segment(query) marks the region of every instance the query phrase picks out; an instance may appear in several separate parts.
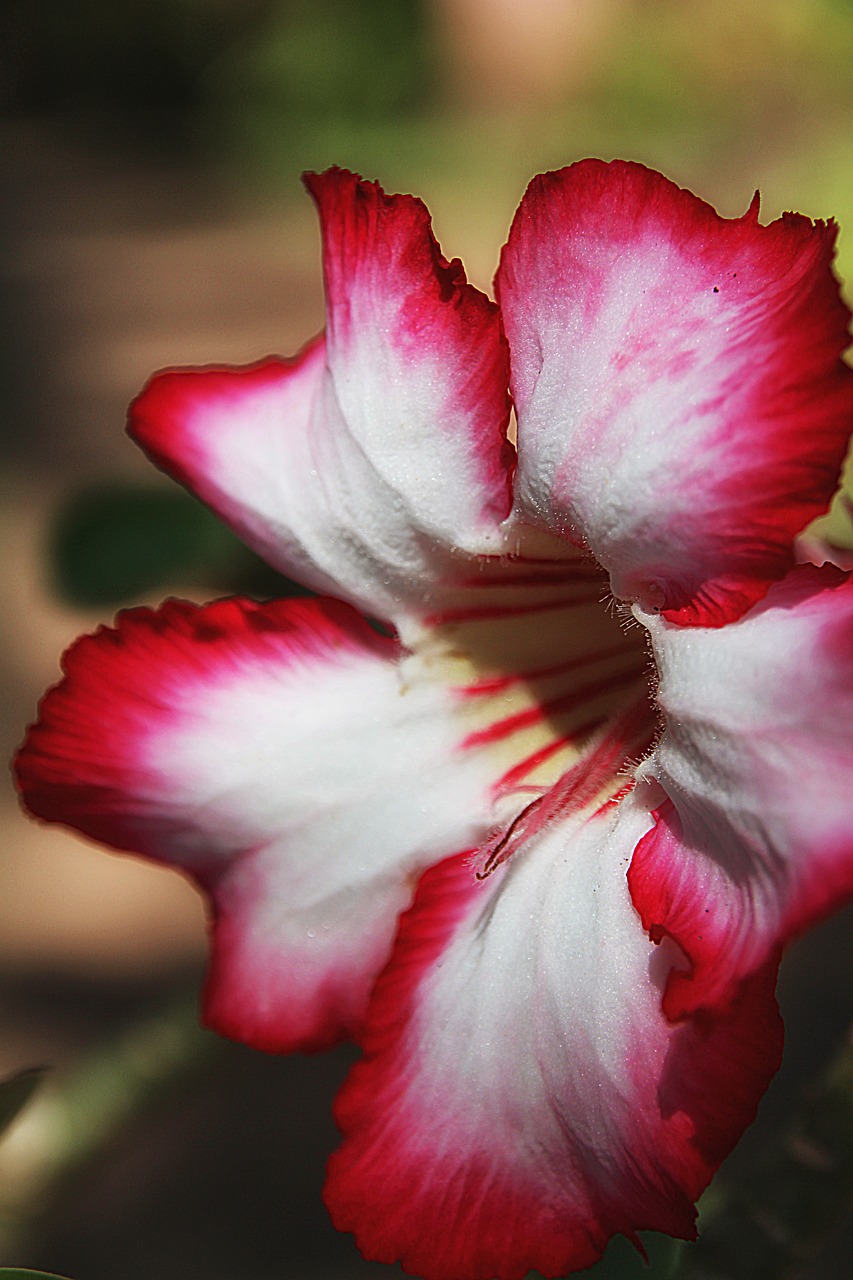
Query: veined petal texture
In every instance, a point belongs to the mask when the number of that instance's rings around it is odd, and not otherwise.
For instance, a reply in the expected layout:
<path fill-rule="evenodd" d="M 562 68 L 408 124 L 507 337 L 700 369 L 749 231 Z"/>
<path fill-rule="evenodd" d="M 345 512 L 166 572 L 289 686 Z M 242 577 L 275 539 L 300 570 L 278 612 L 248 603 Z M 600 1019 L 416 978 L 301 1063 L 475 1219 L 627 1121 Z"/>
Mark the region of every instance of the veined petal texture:
<path fill-rule="evenodd" d="M 610 575 L 615 594 L 679 622 L 716 626 L 742 613 L 793 565 L 793 538 L 829 504 L 853 421 L 853 373 L 842 361 L 849 316 L 831 269 L 836 227 L 792 214 L 760 226 L 756 201 L 741 219 L 723 220 L 708 204 L 640 165 L 589 160 L 533 180 L 516 215 L 496 281 L 512 358 L 512 389 L 518 420 L 519 462 L 514 503 L 522 515 L 587 544 Z"/>
<path fill-rule="evenodd" d="M 630 902 L 625 874 L 632 849 L 653 821 L 649 809 L 634 797 L 627 803 L 557 824 L 533 840 L 483 885 L 473 882 L 463 859 L 451 861 L 425 875 L 414 908 L 404 919 L 393 960 L 377 986 L 364 1043 L 365 1055 L 345 1085 L 335 1112 L 345 1141 L 330 1163 L 327 1201 L 337 1226 L 353 1230 L 364 1254 L 440 1280 L 520 1280 L 532 1268 L 551 1278 L 595 1263 L 613 1232 L 652 1228 L 687 1238 L 695 1235 L 693 1203 L 750 1118 L 778 1062 L 782 1035 L 773 996 L 774 968 L 751 978 L 725 1014 L 673 1025 L 661 1011 L 661 995 L 678 949 L 651 944 Z"/>

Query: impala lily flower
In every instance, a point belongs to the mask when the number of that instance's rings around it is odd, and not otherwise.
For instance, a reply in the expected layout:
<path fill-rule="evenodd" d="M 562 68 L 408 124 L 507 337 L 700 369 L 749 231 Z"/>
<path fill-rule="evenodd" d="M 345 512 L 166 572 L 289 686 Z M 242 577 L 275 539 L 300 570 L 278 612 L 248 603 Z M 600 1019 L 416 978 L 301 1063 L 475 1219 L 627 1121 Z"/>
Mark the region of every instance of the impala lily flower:
<path fill-rule="evenodd" d="M 354 1036 L 365 1050 L 338 1102 L 344 1142 L 330 1164 L 328 1206 L 367 1254 L 436 1280 L 517 1280 L 533 1267 L 553 1277 L 594 1263 L 611 1235 L 647 1228 L 692 1237 L 695 1199 L 749 1121 L 780 1057 L 780 1028 L 773 990 L 780 948 L 853 890 L 850 721 L 853 714 L 853 584 L 836 568 L 794 564 L 794 538 L 829 502 L 853 417 L 853 376 L 842 362 L 848 318 L 831 271 L 834 227 L 789 214 L 763 227 L 756 204 L 734 221 L 639 165 L 588 161 L 534 180 L 515 218 L 496 281 L 500 310 L 439 254 L 424 205 L 336 170 L 307 180 L 323 221 L 327 331 L 293 360 L 158 374 L 132 407 L 130 432 L 158 464 L 208 502 L 267 560 L 320 593 L 319 599 L 136 608 L 73 647 L 17 762 L 21 790 L 32 813 L 184 870 L 210 897 L 212 953 L 204 1009 L 209 1025 L 267 1050 L 312 1049 Z M 517 451 L 507 440 L 511 402 L 517 416 Z"/>

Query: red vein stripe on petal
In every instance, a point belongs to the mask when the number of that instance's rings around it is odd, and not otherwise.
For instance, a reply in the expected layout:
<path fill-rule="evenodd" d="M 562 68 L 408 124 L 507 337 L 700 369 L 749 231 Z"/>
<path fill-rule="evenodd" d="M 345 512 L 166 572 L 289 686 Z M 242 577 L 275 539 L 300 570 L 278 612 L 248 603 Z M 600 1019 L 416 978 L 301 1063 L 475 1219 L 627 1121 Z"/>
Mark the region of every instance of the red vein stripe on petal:
<path fill-rule="evenodd" d="M 602 577 L 600 567 L 587 559 L 579 561 L 568 548 L 569 555 L 565 561 L 548 560 L 539 562 L 536 568 L 530 567 L 534 562 L 527 557 L 517 561 L 510 557 L 498 560 L 492 557 L 483 557 L 478 563 L 478 574 L 459 579 L 459 585 L 464 587 L 486 589 L 497 585 L 503 590 L 515 587 L 525 588 L 558 585 L 601 583 Z"/>
<path fill-rule="evenodd" d="M 569 710 L 578 715 L 585 704 L 606 695 L 609 701 L 618 690 L 638 685 L 638 671 L 632 667 L 625 670 L 609 672 L 598 680 L 577 684 L 569 690 L 556 696 L 542 699 L 524 710 L 494 721 L 486 727 L 469 734 L 464 741 L 464 746 L 470 748 L 495 742 L 537 722 L 557 717 Z M 644 708 L 646 722 L 651 719 L 646 701 Z"/>
<path fill-rule="evenodd" d="M 435 612 L 426 618 L 427 625 L 439 627 L 455 622 L 484 621 L 494 618 L 521 617 L 558 610 L 562 611 L 586 604 L 603 604 L 601 589 L 591 592 L 581 592 L 556 596 L 549 595 L 542 599 L 526 599 L 522 596 L 512 602 L 503 595 L 501 599 L 489 604 L 474 603 Z"/>
<path fill-rule="evenodd" d="M 601 649 L 543 667 L 537 667 L 499 676 L 485 676 L 459 689 L 460 693 L 467 697 L 487 696 L 506 689 L 523 682 L 538 682 L 576 672 L 583 668 L 613 659 L 626 659 L 626 645 L 621 645 L 607 649 Z"/>
<path fill-rule="evenodd" d="M 534 620 L 513 608 L 514 592 L 499 593 L 495 587 L 494 607 L 487 618 L 464 615 L 408 638 L 416 652 L 414 678 L 423 670 L 442 680 L 458 699 L 458 714 L 466 727 L 462 740 L 465 750 L 487 750 L 500 760 L 495 791 L 500 821 L 506 817 L 507 805 L 502 802 L 513 791 L 534 789 L 538 794 L 552 785 L 586 748 L 592 735 L 613 716 L 619 706 L 647 687 L 649 658 L 645 633 L 636 623 L 625 630 L 617 617 L 590 596 L 538 612 Z M 646 718 L 652 726 L 655 713 L 646 701 Z"/>
<path fill-rule="evenodd" d="M 649 713 L 648 696 L 645 690 L 603 724 L 591 724 L 588 729 L 591 738 L 577 761 L 560 776 L 554 784 L 526 806 L 503 832 L 499 832 L 477 853 L 478 879 L 491 874 L 539 833 L 561 821 L 590 809 L 599 809 L 615 794 L 622 791 L 627 766 L 650 750 L 656 727 Z M 510 794 L 519 775 L 519 765 L 501 779 L 500 792 Z"/>

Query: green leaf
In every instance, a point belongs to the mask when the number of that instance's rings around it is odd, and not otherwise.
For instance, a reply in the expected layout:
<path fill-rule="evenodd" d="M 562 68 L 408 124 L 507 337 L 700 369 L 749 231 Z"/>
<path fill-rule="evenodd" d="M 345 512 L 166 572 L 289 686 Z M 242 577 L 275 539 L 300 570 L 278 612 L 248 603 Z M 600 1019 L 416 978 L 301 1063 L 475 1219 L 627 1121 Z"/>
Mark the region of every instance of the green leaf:
<path fill-rule="evenodd" d="M 6 1130 L 25 1106 L 43 1078 L 46 1068 L 36 1067 L 24 1070 L 0 1083 L 0 1134 Z"/>
<path fill-rule="evenodd" d="M 267 567 L 205 506 L 178 488 L 144 488 L 120 484 L 106 484 L 88 488 L 71 498 L 56 519 L 49 550 L 54 584 L 58 593 L 72 604 L 87 607 L 123 604 L 159 588 L 201 586 L 219 593 L 241 592 L 263 598 L 300 594 L 300 589 Z"/>
<path fill-rule="evenodd" d="M 34 1278 L 44 1280 L 67 1280 L 64 1277 L 58 1276 L 54 1273 L 48 1273 L 26 1269 L 14 1268 L 0 1268 L 0 1280 L 27 1280 L 27 1278 Z"/>

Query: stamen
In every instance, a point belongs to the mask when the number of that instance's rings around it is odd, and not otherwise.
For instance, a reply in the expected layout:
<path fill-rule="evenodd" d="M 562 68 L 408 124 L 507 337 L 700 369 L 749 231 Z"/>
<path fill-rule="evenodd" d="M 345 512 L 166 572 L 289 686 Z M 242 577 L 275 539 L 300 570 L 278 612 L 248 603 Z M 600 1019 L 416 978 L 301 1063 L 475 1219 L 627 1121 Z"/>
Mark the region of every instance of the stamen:
<path fill-rule="evenodd" d="M 548 792 L 530 802 L 515 816 L 504 830 L 495 834 L 478 852 L 476 860 L 482 863 L 475 873 L 478 881 L 487 878 L 540 831 L 573 813 L 577 814 L 595 804 L 594 812 L 619 801 L 633 788 L 634 778 L 625 780 L 621 772 L 628 759 L 647 752 L 653 742 L 655 727 L 647 696 L 642 696 L 611 720 L 599 739 L 587 749 L 582 757 L 558 779 Z"/>
<path fill-rule="evenodd" d="M 541 796 L 528 804 L 512 821 L 504 833 L 494 839 L 480 851 L 482 855 L 489 851 L 482 869 L 475 872 L 477 880 L 484 880 L 505 861 L 510 857 L 513 850 L 510 846 L 511 839 L 517 832 L 523 822 L 525 831 L 529 824 L 526 820 L 532 817 L 533 813 L 546 797 Z"/>

